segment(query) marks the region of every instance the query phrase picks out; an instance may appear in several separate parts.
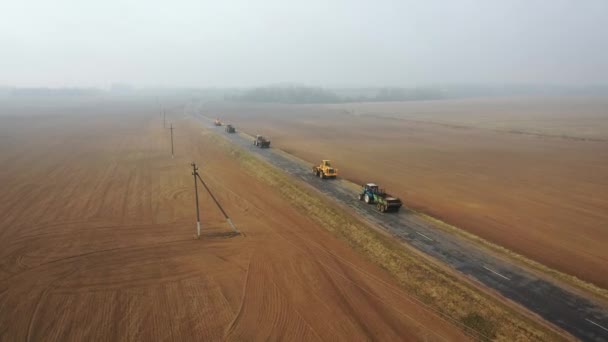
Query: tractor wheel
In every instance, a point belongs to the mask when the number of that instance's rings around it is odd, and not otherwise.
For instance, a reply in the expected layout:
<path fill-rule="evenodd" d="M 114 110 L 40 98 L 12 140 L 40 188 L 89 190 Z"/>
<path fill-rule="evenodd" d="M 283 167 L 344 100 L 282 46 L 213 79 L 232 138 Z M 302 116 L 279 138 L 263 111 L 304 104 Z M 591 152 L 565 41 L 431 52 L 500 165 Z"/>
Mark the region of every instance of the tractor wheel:
<path fill-rule="evenodd" d="M 387 213 L 388 209 L 386 205 L 382 205 L 381 208 L 381 212 L 385 213 L 386 211 Z"/>
<path fill-rule="evenodd" d="M 369 195 L 367 194 L 366 193 L 364 197 L 365 203 L 370 204 L 372 201 Z"/>
<path fill-rule="evenodd" d="M 379 212 L 382 212 L 382 207 L 380 203 L 378 203 L 377 202 L 376 207 Z"/>
<path fill-rule="evenodd" d="M 319 174 L 319 176 L 321 179 L 325 179 L 325 176 L 322 170 Z"/>

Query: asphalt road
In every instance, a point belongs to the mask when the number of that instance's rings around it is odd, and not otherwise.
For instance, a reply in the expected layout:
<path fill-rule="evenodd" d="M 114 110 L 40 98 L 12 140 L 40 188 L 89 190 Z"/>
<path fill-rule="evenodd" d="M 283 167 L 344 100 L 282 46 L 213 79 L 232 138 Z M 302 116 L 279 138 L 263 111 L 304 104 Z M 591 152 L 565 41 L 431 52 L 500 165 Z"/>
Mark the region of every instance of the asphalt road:
<path fill-rule="evenodd" d="M 460 272 L 477 280 L 487 286 L 496 290 L 506 297 L 524 306 L 583 341 L 608 341 L 608 309 L 581 296 L 571 292 L 549 281 L 540 278 L 524 268 L 494 256 L 486 249 L 464 239 L 439 229 L 431 222 L 423 219 L 403 207 L 399 213 L 380 213 L 372 206 L 358 200 L 358 192 L 345 180 L 322 180 L 312 174 L 311 166 L 296 158 L 274 148 L 262 149 L 253 146 L 252 139 L 240 134 L 226 134 L 223 127 L 216 127 L 209 118 L 198 114 L 194 114 L 206 125 L 216 130 L 234 143 L 242 147 L 288 173 L 303 180 L 336 201 L 351 208 L 357 213 L 422 251 L 444 262 Z"/>

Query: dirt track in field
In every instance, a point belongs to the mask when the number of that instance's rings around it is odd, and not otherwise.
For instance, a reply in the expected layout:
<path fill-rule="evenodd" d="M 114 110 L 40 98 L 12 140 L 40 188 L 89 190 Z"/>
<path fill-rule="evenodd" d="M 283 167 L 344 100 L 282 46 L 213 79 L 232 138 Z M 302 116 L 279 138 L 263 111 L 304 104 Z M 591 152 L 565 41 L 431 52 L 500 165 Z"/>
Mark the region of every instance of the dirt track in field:
<path fill-rule="evenodd" d="M 291 206 L 277 194 L 243 171 L 236 162 L 207 142 L 196 124 L 176 120 L 176 159 L 170 159 L 167 133 L 151 105 L 124 103 L 104 106 L 104 116 L 95 115 L 96 109 L 84 106 L 62 110 L 79 114 L 0 117 L 1 162 L 0 225 L 0 340 L 154 340 L 163 339 L 186 340 L 317 339 L 330 340 L 466 340 L 459 330 L 414 302 L 385 272 L 367 262 Z M 201 192 L 202 240 L 195 240 L 192 182 L 188 164 L 193 160 L 200 163 L 202 176 L 245 236 L 229 237 L 230 229 L 207 194 Z"/>
<path fill-rule="evenodd" d="M 608 288 L 608 231 L 605 226 L 608 219 L 608 142 L 604 141 L 606 123 L 605 100 L 594 100 L 587 109 L 584 99 L 571 100 L 562 99 L 556 104 L 516 102 L 507 107 L 504 100 L 496 101 L 497 113 L 483 112 L 492 109 L 492 100 L 468 104 L 463 99 L 455 110 L 432 102 L 325 106 L 313 105 L 261 105 L 207 104 L 204 109 L 207 115 L 219 116 L 245 132 L 270 135 L 273 145 L 312 163 L 331 158 L 343 177 L 358 183 L 373 181 L 402 198 L 408 206 L 427 213 L 551 267 Z M 573 110 L 580 107 L 584 117 L 579 119 Z M 555 116 L 546 110 L 562 108 Z M 592 126 L 578 127 L 571 124 L 586 124 Z M 426 117 L 435 122 L 421 122 Z M 517 130 L 510 133 L 498 129 Z M 551 136 L 565 134 L 565 138 Z"/>

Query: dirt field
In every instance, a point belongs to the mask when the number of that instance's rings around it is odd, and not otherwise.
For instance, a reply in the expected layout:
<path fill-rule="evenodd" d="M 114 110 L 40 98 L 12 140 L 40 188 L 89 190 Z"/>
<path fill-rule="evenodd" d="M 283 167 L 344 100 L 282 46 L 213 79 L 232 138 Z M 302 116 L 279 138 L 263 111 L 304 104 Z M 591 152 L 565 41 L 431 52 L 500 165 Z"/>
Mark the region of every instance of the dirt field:
<path fill-rule="evenodd" d="M 554 268 L 608 288 L 608 228 L 608 142 L 604 140 L 608 133 L 608 99 L 573 98 L 569 99 L 511 99 L 510 105 L 506 99 L 436 102 L 316 106 L 207 104 L 204 109 L 208 115 L 219 116 L 246 132 L 270 135 L 273 144 L 312 163 L 327 158 L 332 159 L 343 177 L 360 183 L 374 181 L 402 198 L 408 206 L 423 211 Z M 496 111 L 490 112 L 493 100 Z"/>
<path fill-rule="evenodd" d="M 577 96 L 563 97 L 538 96 L 534 97 L 507 97 L 485 98 L 459 99 L 439 101 L 420 101 L 376 103 L 366 103 L 351 105 L 331 105 L 326 108 L 358 115 L 376 116 L 403 119 L 413 121 L 437 123 L 458 128 L 472 127 L 503 132 L 567 138 L 575 140 L 608 140 L 608 98 L 600 96 Z"/>
<path fill-rule="evenodd" d="M 127 102 L 104 104 L 103 109 L 81 105 L 48 110 L 31 108 L 32 116 L 0 116 L 0 288 L 0 340 L 190 340 L 364 340 L 466 340 L 460 330 L 415 303 L 407 293 L 398 289 L 393 279 L 288 204 L 278 194 L 262 185 L 258 180 L 239 169 L 238 163 L 210 144 L 202 144 L 199 127 L 182 121 L 176 121 L 176 159 L 169 158 L 168 131 L 163 129 L 154 106 Z M 201 174 L 245 236 L 227 237 L 229 229 L 207 195 L 200 189 L 204 239 L 194 240 L 194 202 L 189 162 L 194 160 L 201 164 Z"/>

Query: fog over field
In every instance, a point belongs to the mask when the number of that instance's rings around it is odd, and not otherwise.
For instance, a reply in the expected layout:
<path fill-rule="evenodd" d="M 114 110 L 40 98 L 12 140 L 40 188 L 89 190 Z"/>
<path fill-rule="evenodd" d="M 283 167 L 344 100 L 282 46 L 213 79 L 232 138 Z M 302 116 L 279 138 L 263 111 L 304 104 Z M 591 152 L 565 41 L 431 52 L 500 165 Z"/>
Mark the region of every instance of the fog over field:
<path fill-rule="evenodd" d="M 0 2 L 0 334 L 0 341 L 193 340 L 382 341 L 608 341 L 608 48 L 608 0 L 426 0 L 306 0 L 174 0 L 6 0 Z"/>
<path fill-rule="evenodd" d="M 2 58 L 0 65 L 0 85 L 26 87 L 106 87 L 118 81 L 140 87 L 248 87 L 286 82 L 328 87 L 405 87 L 453 84 L 564 84 L 584 85 L 605 83 L 608 75 L 608 33 L 605 24 L 608 2 L 602 0 L 484 1 L 321 1 L 178 1 L 169 3 L 157 1 L 79 1 L 73 0 L 39 1 L 4 1 L 1 6 L 0 39 Z"/>

